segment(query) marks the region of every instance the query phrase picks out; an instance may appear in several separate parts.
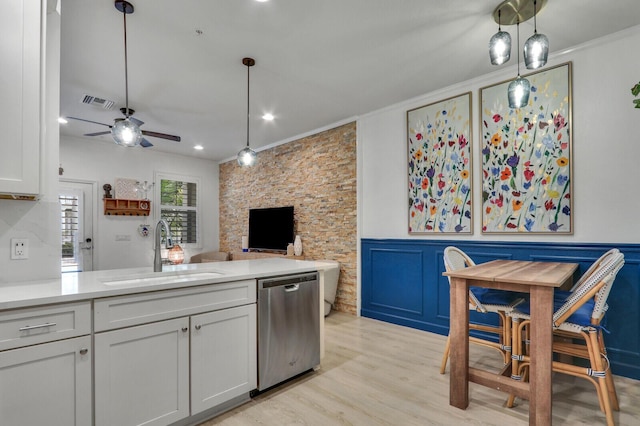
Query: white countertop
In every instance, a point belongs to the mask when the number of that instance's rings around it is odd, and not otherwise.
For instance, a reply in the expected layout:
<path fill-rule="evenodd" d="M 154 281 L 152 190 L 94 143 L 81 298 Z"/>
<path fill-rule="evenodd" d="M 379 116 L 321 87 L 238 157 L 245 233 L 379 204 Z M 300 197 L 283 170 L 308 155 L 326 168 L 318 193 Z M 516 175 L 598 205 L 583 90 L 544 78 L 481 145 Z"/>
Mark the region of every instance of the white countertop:
<path fill-rule="evenodd" d="M 153 272 L 153 267 L 132 268 L 73 273 L 64 273 L 61 278 L 46 280 L 20 282 L 0 285 L 0 310 L 74 301 L 95 299 L 96 298 L 210 284 L 323 270 L 334 265 L 330 262 L 295 260 L 280 258 L 265 258 L 248 260 L 177 265 L 164 265 L 163 272 Z"/>

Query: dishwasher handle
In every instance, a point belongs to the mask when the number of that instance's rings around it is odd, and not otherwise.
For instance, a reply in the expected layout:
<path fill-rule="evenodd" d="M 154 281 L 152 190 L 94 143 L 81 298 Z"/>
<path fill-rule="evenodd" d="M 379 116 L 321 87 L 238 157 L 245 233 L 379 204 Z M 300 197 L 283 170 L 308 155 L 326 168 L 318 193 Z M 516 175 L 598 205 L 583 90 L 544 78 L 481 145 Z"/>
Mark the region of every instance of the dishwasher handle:
<path fill-rule="evenodd" d="M 294 292 L 299 290 L 300 286 L 299 284 L 294 284 L 290 285 L 286 285 L 284 286 L 285 292 Z"/>
<path fill-rule="evenodd" d="M 258 285 L 258 290 L 268 289 L 274 287 L 289 287 L 293 285 L 298 285 L 306 282 L 318 280 L 318 272 L 313 272 L 311 273 L 306 273 L 294 275 L 289 275 L 259 279 L 257 283 Z"/>

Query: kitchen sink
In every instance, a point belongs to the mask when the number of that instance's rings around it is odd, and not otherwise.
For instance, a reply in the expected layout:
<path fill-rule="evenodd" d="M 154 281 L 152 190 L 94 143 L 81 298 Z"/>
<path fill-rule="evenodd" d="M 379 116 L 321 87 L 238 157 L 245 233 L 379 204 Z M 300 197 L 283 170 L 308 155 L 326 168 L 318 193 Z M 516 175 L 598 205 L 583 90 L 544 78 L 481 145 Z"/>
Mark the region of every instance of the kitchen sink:
<path fill-rule="evenodd" d="M 214 272 L 178 272 L 176 273 L 162 273 L 153 275 L 135 276 L 131 276 L 116 278 L 106 278 L 101 282 L 105 285 L 112 286 L 137 285 L 143 285 L 167 283 L 184 283 L 197 280 L 201 280 L 211 278 L 217 278 L 224 275 L 222 273 Z"/>

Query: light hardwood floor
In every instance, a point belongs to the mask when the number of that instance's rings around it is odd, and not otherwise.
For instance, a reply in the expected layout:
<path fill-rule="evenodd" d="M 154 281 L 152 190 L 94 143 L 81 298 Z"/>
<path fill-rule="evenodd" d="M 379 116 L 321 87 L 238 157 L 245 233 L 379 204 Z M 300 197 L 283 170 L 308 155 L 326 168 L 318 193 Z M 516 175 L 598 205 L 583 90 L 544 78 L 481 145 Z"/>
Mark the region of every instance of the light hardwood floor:
<path fill-rule="evenodd" d="M 319 370 L 302 376 L 257 396 L 250 402 L 205 423 L 200 426 L 225 425 L 442 425 L 528 425 L 528 402 L 519 400 L 513 409 L 505 408 L 506 394 L 474 384 L 470 384 L 470 405 L 466 411 L 449 406 L 448 398 L 449 388 L 448 374 L 439 375 L 439 366 L 446 337 L 369 319 L 333 312 L 326 320 L 326 355 Z M 604 414 L 599 409 L 595 388 L 585 380 L 554 374 L 553 425 L 606 425 Z M 616 376 L 615 381 L 621 408 L 614 416 L 617 425 L 640 425 L 640 382 Z M 501 361 L 498 352 L 471 345 L 470 363 L 483 368 L 501 368 Z"/>

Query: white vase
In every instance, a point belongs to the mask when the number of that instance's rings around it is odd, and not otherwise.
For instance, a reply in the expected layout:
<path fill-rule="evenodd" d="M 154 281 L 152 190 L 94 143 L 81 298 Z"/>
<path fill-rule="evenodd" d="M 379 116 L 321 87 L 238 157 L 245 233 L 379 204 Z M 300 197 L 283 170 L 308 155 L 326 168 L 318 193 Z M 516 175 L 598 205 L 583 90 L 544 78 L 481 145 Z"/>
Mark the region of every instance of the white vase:
<path fill-rule="evenodd" d="M 296 235 L 294 242 L 294 255 L 297 256 L 301 256 L 303 251 L 301 238 L 300 237 L 299 235 Z"/>

